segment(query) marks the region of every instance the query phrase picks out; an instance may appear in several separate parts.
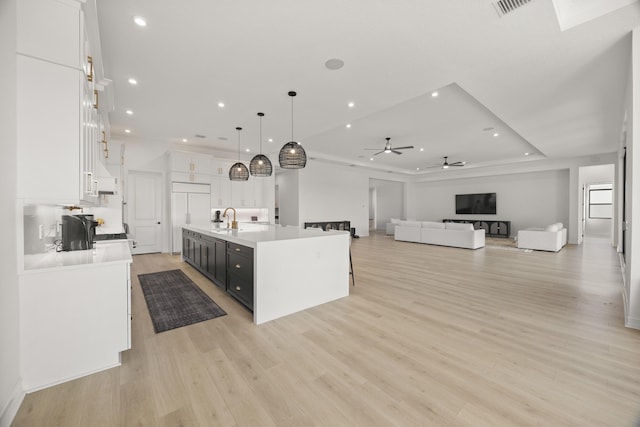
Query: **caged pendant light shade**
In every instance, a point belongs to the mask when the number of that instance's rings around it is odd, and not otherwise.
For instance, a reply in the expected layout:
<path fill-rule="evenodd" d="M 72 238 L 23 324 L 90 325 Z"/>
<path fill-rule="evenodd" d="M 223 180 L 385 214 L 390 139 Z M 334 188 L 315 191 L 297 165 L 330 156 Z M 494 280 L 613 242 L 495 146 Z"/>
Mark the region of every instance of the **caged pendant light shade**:
<path fill-rule="evenodd" d="M 281 168 L 286 169 L 300 169 L 305 167 L 307 159 L 306 153 L 301 144 L 293 140 L 293 99 L 297 94 L 293 90 L 287 93 L 291 98 L 292 105 L 291 110 L 292 120 L 291 118 L 292 132 L 292 136 L 291 141 L 285 144 L 281 149 L 279 153 L 279 163 Z"/>
<path fill-rule="evenodd" d="M 271 163 L 268 157 L 262 154 L 262 118 L 264 115 L 264 113 L 260 112 L 256 114 L 260 117 L 260 153 L 253 157 L 250 163 L 249 167 L 251 175 L 257 177 L 268 177 L 272 175 L 273 168 Z"/>
<path fill-rule="evenodd" d="M 238 162 L 232 165 L 229 171 L 229 177 L 231 181 L 247 181 L 249 178 L 249 171 L 245 165 L 240 161 L 240 131 L 243 129 L 240 127 L 235 127 L 238 132 Z"/>

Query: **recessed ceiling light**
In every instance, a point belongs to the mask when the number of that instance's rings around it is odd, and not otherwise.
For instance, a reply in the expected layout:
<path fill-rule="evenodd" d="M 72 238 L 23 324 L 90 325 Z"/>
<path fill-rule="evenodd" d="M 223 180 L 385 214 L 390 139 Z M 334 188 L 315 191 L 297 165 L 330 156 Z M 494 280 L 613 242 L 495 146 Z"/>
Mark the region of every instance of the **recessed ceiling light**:
<path fill-rule="evenodd" d="M 351 128 L 351 124 L 347 124 L 346 127 L 347 128 Z"/>
<path fill-rule="evenodd" d="M 134 78 L 129 78 L 128 81 L 129 84 L 133 85 L 137 85 L 138 83 L 136 79 Z"/>
<path fill-rule="evenodd" d="M 419 171 L 420 169 L 421 168 L 417 167 L 416 170 Z"/>
<path fill-rule="evenodd" d="M 494 134 L 493 132 L 493 137 L 498 137 L 499 135 L 499 133 L 495 132 Z"/>
<path fill-rule="evenodd" d="M 273 142 L 273 140 L 274 139 L 270 138 L 269 137 L 268 142 Z"/>
<path fill-rule="evenodd" d="M 435 98 L 436 97 L 438 97 L 439 93 L 436 91 L 435 91 L 431 93 L 431 96 Z"/>
<path fill-rule="evenodd" d="M 355 105 L 355 103 L 353 102 L 349 102 L 348 105 L 349 108 L 353 108 Z"/>
<path fill-rule="evenodd" d="M 135 16 L 133 19 L 136 25 L 140 26 L 141 27 L 146 27 L 147 23 L 145 19 L 144 18 L 139 16 Z"/>
<path fill-rule="evenodd" d="M 127 110 L 125 111 L 127 115 L 133 115 L 133 111 L 131 110 Z"/>
<path fill-rule="evenodd" d="M 374 161 L 374 158 L 372 157 L 368 160 L 373 161 Z"/>
<path fill-rule="evenodd" d="M 344 65 L 344 61 L 340 59 L 336 58 L 328 59 L 325 63 L 325 67 L 330 70 L 336 70 L 341 69 Z"/>
<path fill-rule="evenodd" d="M 189 141 L 185 138 L 183 138 L 182 141 L 184 143 L 188 142 Z"/>
<path fill-rule="evenodd" d="M 526 156 L 528 156 L 532 153 L 527 152 L 523 154 Z"/>
<path fill-rule="evenodd" d="M 420 148 L 420 152 L 423 152 L 424 150 L 424 148 Z"/>
<path fill-rule="evenodd" d="M 131 130 L 129 129 L 125 129 L 125 133 L 131 133 Z"/>
<path fill-rule="evenodd" d="M 225 104 L 223 102 L 219 102 L 218 105 L 218 107 L 223 108 L 225 107 Z"/>
<path fill-rule="evenodd" d="M 245 149 L 246 152 L 250 152 L 250 149 L 248 148 Z"/>

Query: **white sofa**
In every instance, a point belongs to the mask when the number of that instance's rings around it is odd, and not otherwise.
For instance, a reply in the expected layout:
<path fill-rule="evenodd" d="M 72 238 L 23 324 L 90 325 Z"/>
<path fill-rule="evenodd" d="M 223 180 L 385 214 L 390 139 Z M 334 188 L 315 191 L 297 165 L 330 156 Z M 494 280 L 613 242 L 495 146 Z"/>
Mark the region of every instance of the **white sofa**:
<path fill-rule="evenodd" d="M 474 230 L 473 224 L 451 223 L 446 223 L 431 221 L 400 221 L 395 230 L 395 240 L 446 246 L 474 249 L 480 248 L 485 246 L 485 230 Z"/>
<path fill-rule="evenodd" d="M 401 219 L 395 218 L 390 218 L 390 222 L 386 224 L 386 234 L 389 235 L 394 235 L 396 225 L 399 224 L 400 220 Z"/>
<path fill-rule="evenodd" d="M 560 250 L 567 244 L 567 229 L 563 227 L 563 224 L 559 222 L 549 225 L 544 228 L 531 228 L 523 230 L 519 230 L 517 234 L 517 244 L 518 248 L 538 250 L 558 252 Z"/>

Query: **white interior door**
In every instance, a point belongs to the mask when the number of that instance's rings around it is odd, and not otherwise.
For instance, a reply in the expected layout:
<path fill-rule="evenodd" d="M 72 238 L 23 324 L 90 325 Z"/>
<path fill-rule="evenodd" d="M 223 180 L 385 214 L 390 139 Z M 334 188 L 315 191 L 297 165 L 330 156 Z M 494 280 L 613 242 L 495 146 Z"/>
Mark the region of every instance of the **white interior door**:
<path fill-rule="evenodd" d="M 162 178 L 161 174 L 137 172 L 130 171 L 128 175 L 128 221 L 131 234 L 134 236 L 136 243 L 136 248 L 133 249 L 133 254 L 140 254 L 161 252 L 162 246 L 162 230 L 161 226 L 162 208 L 161 200 L 162 188 Z"/>

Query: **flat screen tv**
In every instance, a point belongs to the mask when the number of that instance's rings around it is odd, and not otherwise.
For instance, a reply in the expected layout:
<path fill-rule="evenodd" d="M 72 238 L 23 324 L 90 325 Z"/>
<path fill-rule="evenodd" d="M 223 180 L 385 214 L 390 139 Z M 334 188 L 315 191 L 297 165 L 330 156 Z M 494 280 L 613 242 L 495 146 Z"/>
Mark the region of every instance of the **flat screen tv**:
<path fill-rule="evenodd" d="M 496 214 L 496 193 L 484 193 L 480 194 L 460 194 L 456 195 L 456 214 Z"/>

